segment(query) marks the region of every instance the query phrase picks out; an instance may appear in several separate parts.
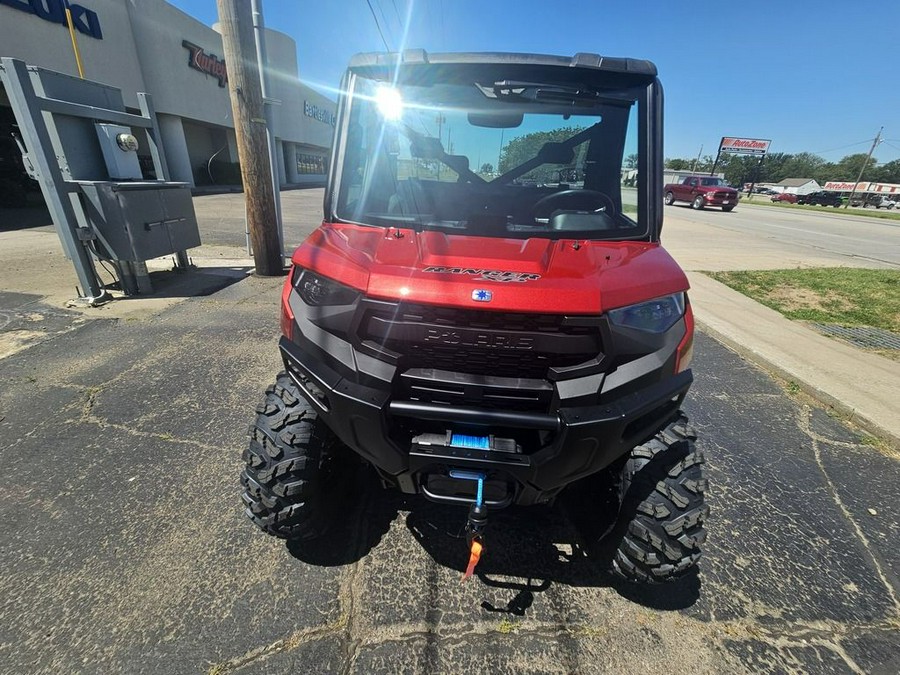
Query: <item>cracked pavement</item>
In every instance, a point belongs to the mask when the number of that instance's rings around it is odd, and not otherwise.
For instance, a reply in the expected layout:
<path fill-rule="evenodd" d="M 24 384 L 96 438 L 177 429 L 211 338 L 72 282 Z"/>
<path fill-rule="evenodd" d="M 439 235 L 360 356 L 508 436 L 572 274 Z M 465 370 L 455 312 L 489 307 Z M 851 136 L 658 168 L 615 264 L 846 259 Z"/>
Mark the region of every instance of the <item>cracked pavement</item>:
<path fill-rule="evenodd" d="M 465 513 L 380 489 L 362 469 L 343 524 L 317 544 L 289 545 L 258 532 L 242 514 L 237 480 L 252 411 L 279 368 L 277 303 L 281 280 L 250 277 L 208 296 L 189 299 L 157 316 L 77 321 L 0 360 L 0 450 L 6 468 L 0 479 L 0 672 L 251 673 L 421 673 L 426 672 L 593 673 L 689 670 L 699 673 L 894 673 L 900 670 L 900 473 L 897 457 L 871 447 L 838 421 L 787 397 L 773 380 L 709 338 L 698 335 L 694 365 L 697 379 L 685 406 L 710 464 L 709 537 L 699 574 L 672 586 L 642 588 L 619 583 L 602 572 L 602 560 L 587 554 L 573 513 L 564 507 L 509 510 L 492 515 L 489 547 L 475 580 L 459 583 L 467 552 L 459 536 Z M 36 302 L 28 312 L 50 314 Z"/>

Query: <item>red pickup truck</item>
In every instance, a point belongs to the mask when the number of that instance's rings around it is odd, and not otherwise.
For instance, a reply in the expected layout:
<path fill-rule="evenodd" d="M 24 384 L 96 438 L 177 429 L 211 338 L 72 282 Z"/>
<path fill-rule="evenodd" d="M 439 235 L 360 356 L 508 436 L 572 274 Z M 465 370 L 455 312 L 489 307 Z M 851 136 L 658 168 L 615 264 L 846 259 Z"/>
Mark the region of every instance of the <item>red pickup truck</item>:
<path fill-rule="evenodd" d="M 738 202 L 738 193 L 736 189 L 727 186 L 723 179 L 712 176 L 687 176 L 679 184 L 671 183 L 664 186 L 664 200 L 666 205 L 670 205 L 677 201 L 688 202 L 695 209 L 702 209 L 707 206 L 714 206 L 719 207 L 726 212 L 732 211 Z"/>

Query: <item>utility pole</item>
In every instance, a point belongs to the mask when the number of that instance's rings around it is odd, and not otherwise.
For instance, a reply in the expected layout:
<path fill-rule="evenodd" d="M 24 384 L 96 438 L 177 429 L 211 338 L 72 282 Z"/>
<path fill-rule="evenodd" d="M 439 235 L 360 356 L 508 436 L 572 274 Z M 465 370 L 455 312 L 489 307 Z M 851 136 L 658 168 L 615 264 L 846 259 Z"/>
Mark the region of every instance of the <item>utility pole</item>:
<path fill-rule="evenodd" d="M 883 131 L 883 125 L 876 136 L 860 171 L 847 202 L 843 205 L 845 210 L 848 208 L 856 193 L 856 189 L 859 184 L 877 145 L 880 143 L 880 138 Z M 863 203 L 865 206 L 865 201 Z"/>
<path fill-rule="evenodd" d="M 247 219 L 253 251 L 256 273 L 263 276 L 278 276 L 284 273 L 283 262 L 278 233 L 273 179 L 269 157 L 265 114 L 257 60 L 251 0 L 216 0 L 222 31 L 223 44 L 228 73 L 228 82 L 246 205 Z"/>
<path fill-rule="evenodd" d="M 701 144 L 697 157 L 694 162 L 691 169 L 691 174 L 694 174 L 697 164 L 699 161 L 702 154 L 703 146 L 703 144 Z"/>

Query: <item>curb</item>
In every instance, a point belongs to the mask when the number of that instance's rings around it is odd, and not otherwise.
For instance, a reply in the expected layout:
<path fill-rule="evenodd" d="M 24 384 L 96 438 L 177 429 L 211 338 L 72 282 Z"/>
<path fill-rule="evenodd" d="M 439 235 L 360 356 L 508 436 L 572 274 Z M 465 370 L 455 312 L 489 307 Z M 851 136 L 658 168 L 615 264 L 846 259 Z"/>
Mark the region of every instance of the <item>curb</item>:
<path fill-rule="evenodd" d="M 805 393 L 827 408 L 837 411 L 850 423 L 871 434 L 888 442 L 896 450 L 900 450 L 900 436 L 884 428 L 855 409 L 821 389 L 806 382 L 773 361 L 714 328 L 701 319 L 695 318 L 696 325 L 699 329 L 748 361 L 783 380 L 794 383 Z"/>

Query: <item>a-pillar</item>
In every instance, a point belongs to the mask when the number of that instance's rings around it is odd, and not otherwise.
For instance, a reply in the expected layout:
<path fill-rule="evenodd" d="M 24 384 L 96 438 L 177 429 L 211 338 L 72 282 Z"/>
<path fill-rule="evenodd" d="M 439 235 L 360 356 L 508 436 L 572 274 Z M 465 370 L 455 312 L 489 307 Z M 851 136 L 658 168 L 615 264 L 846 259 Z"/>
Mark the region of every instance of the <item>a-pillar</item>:
<path fill-rule="evenodd" d="M 300 177 L 297 166 L 297 147 L 295 143 L 289 142 L 284 144 L 285 152 L 285 160 L 288 182 L 292 184 L 296 184 L 300 182 Z"/>
<path fill-rule="evenodd" d="M 193 187 L 195 183 L 181 117 L 161 113 L 157 113 L 157 120 L 168 167 L 170 180 L 188 183 Z"/>

